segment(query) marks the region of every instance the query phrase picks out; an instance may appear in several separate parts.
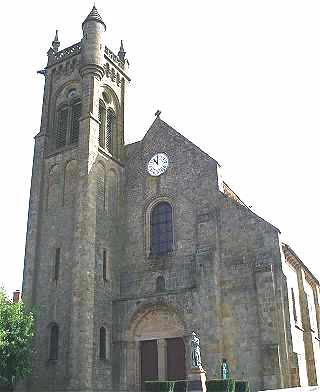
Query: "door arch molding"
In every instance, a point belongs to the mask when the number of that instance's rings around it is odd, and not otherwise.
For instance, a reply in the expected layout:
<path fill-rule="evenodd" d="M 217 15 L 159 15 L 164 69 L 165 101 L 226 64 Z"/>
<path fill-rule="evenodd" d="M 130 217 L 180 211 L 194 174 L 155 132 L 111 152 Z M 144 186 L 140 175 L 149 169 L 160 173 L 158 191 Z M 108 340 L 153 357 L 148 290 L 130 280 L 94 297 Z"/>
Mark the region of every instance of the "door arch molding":
<path fill-rule="evenodd" d="M 129 386 L 133 385 L 137 386 L 139 391 L 141 390 L 141 376 L 142 372 L 141 365 L 141 347 L 145 344 L 141 342 L 153 341 L 157 341 L 158 369 L 158 373 L 159 379 L 164 379 L 166 375 L 167 365 L 167 355 L 166 342 L 170 343 L 174 338 L 181 339 L 183 345 L 185 345 L 187 333 L 186 332 L 185 322 L 174 306 L 165 304 L 146 304 L 138 309 L 133 315 L 130 322 L 127 335 L 129 351 L 127 357 L 127 381 Z"/>

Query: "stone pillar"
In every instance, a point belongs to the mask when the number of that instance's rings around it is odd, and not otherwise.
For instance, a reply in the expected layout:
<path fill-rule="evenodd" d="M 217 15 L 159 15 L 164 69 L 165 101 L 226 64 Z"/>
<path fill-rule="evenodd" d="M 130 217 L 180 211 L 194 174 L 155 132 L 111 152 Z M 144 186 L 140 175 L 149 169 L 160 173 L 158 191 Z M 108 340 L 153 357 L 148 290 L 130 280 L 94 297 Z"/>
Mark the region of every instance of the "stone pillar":
<path fill-rule="evenodd" d="M 124 341 L 120 341 L 120 378 L 119 387 L 120 391 L 126 391 L 127 389 L 128 378 L 127 380 L 128 369 L 129 364 L 128 357 L 128 342 Z"/>
<path fill-rule="evenodd" d="M 316 317 L 317 321 L 317 325 L 318 331 L 317 329 L 318 337 L 320 334 L 320 310 L 319 299 L 319 295 L 320 295 L 318 287 L 315 284 L 313 287 L 314 300 L 315 304 Z"/>
<path fill-rule="evenodd" d="M 126 358 L 127 362 L 122 364 L 127 368 L 126 386 L 129 391 L 135 391 L 139 383 L 140 363 L 140 341 L 132 341 L 127 343 L 127 354 Z"/>
<path fill-rule="evenodd" d="M 184 343 L 185 347 L 185 368 L 187 372 L 187 369 L 191 369 L 192 365 L 191 355 L 190 342 L 190 335 L 184 335 L 183 338 Z"/>
<path fill-rule="evenodd" d="M 277 311 L 276 288 L 274 283 L 274 279 L 272 267 L 270 264 L 257 264 L 255 268 L 256 295 L 258 312 L 261 352 L 261 362 L 258 366 L 262 369 L 261 376 L 261 389 L 271 389 L 282 388 L 284 387 L 281 375 L 280 359 L 278 350 L 279 342 L 279 332 L 277 328 L 279 322 L 277 316 Z"/>
<path fill-rule="evenodd" d="M 38 271 L 38 245 L 41 231 L 42 202 L 44 195 L 44 182 L 43 178 L 44 174 L 44 159 L 45 143 L 46 137 L 44 132 L 40 132 L 35 138 L 35 140 L 31 186 L 30 192 L 29 209 L 26 238 L 25 258 L 23 276 L 23 290 L 22 288 L 24 302 L 30 305 L 36 303 L 37 269 Z"/>
<path fill-rule="evenodd" d="M 158 379 L 161 380 L 166 380 L 167 359 L 167 347 L 166 340 L 164 339 L 159 339 L 158 341 L 157 339 L 158 357 Z"/>
<path fill-rule="evenodd" d="M 317 377 L 315 365 L 315 360 L 314 356 L 312 331 L 311 330 L 309 309 L 308 302 L 306 296 L 305 288 L 306 282 L 305 274 L 300 267 L 297 271 L 298 284 L 299 290 L 299 297 L 301 313 L 302 323 L 303 329 L 304 331 L 303 335 L 305 350 L 307 370 L 308 384 L 311 385 L 317 385 Z"/>

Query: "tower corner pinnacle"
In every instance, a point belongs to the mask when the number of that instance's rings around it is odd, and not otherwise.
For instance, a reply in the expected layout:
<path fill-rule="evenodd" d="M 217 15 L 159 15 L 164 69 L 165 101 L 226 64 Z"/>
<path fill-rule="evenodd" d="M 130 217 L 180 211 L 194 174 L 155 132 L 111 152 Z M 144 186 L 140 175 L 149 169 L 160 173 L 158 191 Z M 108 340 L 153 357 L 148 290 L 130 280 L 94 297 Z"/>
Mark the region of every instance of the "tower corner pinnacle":
<path fill-rule="evenodd" d="M 118 54 L 119 59 L 123 62 L 125 62 L 125 59 L 126 53 L 124 49 L 123 42 L 123 40 L 121 40 L 120 47 Z"/>
<path fill-rule="evenodd" d="M 52 47 L 55 53 L 57 53 L 59 49 L 60 43 L 58 37 L 58 30 L 56 30 L 55 36 L 53 41 L 52 42 Z"/>
<path fill-rule="evenodd" d="M 94 21 L 102 24 L 104 28 L 104 31 L 106 31 L 106 25 L 103 20 L 94 4 L 92 9 L 86 18 L 83 22 L 82 25 L 82 29 L 86 23 L 90 21 Z"/>

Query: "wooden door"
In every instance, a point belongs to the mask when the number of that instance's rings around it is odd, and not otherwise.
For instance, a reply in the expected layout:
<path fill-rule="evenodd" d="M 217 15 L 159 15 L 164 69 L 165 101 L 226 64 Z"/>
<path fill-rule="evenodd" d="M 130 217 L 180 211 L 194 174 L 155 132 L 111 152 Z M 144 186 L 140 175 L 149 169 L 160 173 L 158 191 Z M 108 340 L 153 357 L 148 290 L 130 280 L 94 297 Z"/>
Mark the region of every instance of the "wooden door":
<path fill-rule="evenodd" d="M 144 381 L 151 381 L 158 380 L 158 359 L 157 344 L 157 340 L 149 340 L 145 341 L 141 341 L 140 345 L 141 361 L 141 390 L 143 391 L 145 390 L 144 385 Z"/>
<path fill-rule="evenodd" d="M 185 363 L 185 347 L 184 342 L 182 338 L 169 338 L 171 339 L 166 339 L 167 343 L 167 380 L 184 380 L 186 376 Z"/>

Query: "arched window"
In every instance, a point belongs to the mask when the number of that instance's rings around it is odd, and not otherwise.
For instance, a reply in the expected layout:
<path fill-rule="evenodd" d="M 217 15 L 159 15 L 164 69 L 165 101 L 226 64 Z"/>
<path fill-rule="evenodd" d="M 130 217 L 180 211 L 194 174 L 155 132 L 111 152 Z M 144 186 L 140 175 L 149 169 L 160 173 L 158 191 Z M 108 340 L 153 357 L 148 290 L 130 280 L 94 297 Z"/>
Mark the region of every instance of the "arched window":
<path fill-rule="evenodd" d="M 79 122 L 81 115 L 81 101 L 78 99 L 73 99 L 60 108 L 57 113 L 56 126 L 56 134 L 55 145 L 57 149 L 61 148 L 67 145 L 77 143 L 79 139 Z"/>
<path fill-rule="evenodd" d="M 106 139 L 106 148 L 112 155 L 113 151 L 113 138 L 115 131 L 115 123 L 116 117 L 114 111 L 110 108 L 108 108 L 107 113 L 107 121 L 106 132 L 107 130 Z"/>
<path fill-rule="evenodd" d="M 104 102 L 100 100 L 99 105 L 99 110 L 98 114 L 99 122 L 99 146 L 103 148 L 105 148 L 105 135 L 106 117 L 106 111 Z"/>
<path fill-rule="evenodd" d="M 73 103 L 71 107 L 71 117 L 70 136 L 70 144 L 77 143 L 79 139 L 79 122 L 81 115 L 81 102 L 78 100 Z"/>
<path fill-rule="evenodd" d="M 103 249 L 103 266 L 102 264 L 103 272 L 103 280 L 106 282 L 110 280 L 110 260 L 108 252 L 106 249 Z"/>
<path fill-rule="evenodd" d="M 99 357 L 101 360 L 105 360 L 106 358 L 106 329 L 105 327 L 101 327 L 100 329 L 99 346 Z"/>
<path fill-rule="evenodd" d="M 151 215 L 151 255 L 163 255 L 172 251 L 173 244 L 172 209 L 171 205 L 167 202 L 161 202 L 152 209 Z"/>
<path fill-rule="evenodd" d="M 50 330 L 49 352 L 49 359 L 52 360 L 56 360 L 58 359 L 58 355 L 59 337 L 59 326 L 56 324 L 52 324 Z"/>
<path fill-rule="evenodd" d="M 58 111 L 57 118 L 56 142 L 56 148 L 60 148 L 66 145 L 67 136 L 68 120 L 68 107 L 63 107 Z"/>
<path fill-rule="evenodd" d="M 161 292 L 165 290 L 165 280 L 163 276 L 159 276 L 158 278 L 157 276 L 156 285 L 156 290 L 157 292 Z"/>

